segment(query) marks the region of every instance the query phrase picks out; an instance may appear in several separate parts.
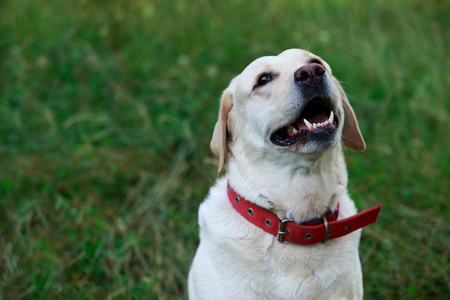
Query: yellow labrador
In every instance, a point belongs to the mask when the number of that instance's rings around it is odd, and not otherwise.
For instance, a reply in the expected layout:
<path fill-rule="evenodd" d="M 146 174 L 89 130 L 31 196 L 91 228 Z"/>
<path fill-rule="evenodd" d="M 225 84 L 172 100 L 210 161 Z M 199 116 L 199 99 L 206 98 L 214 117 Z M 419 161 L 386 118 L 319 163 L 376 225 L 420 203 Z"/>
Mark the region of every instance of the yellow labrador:
<path fill-rule="evenodd" d="M 361 228 L 376 221 L 379 206 L 358 214 L 347 192 L 347 172 L 341 142 L 348 148 L 363 151 L 365 146 L 356 118 L 343 90 L 326 62 L 312 53 L 298 49 L 290 49 L 278 55 L 259 58 L 250 64 L 241 74 L 234 78 L 222 96 L 219 116 L 211 142 L 211 149 L 219 159 L 219 175 L 227 165 L 226 178 L 219 178 L 199 210 L 200 243 L 189 274 L 189 299 L 361 299 L 363 294 L 361 269 L 358 251 Z"/>

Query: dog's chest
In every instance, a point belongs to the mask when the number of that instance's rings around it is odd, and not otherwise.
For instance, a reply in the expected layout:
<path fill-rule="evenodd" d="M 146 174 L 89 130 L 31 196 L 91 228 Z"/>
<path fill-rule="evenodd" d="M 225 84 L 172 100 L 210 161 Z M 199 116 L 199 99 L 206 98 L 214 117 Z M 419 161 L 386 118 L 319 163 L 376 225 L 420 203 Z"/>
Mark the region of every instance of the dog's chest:
<path fill-rule="evenodd" d="M 252 286 L 256 289 L 271 293 L 291 291 L 301 293 L 304 288 L 309 289 L 320 286 L 324 288 L 324 282 L 332 284 L 337 276 L 348 272 L 357 257 L 357 239 L 347 238 L 329 241 L 325 244 L 319 244 L 306 246 L 278 242 L 275 238 L 238 216 L 225 219 L 213 218 L 215 226 L 209 226 L 210 231 L 216 228 L 221 232 L 212 232 L 208 231 L 211 235 L 201 240 L 208 240 L 210 249 L 216 259 L 217 267 L 223 278 L 229 279 L 234 290 L 240 287 Z"/>
<path fill-rule="evenodd" d="M 201 245 L 202 253 L 208 253 L 210 263 L 216 277 L 208 273 L 209 279 L 221 285 L 231 295 L 244 295 L 248 293 L 252 295 L 264 295 L 258 299 L 298 299 L 301 294 L 303 299 L 315 298 L 307 296 L 310 291 L 322 291 L 335 290 L 335 286 L 344 286 L 348 278 L 360 277 L 360 271 L 357 247 L 359 238 L 359 232 L 355 232 L 344 237 L 312 245 L 298 245 L 278 242 L 275 237 L 265 232 L 249 222 L 234 210 L 224 192 L 226 188 L 226 182 L 222 181 L 217 189 L 213 189 L 210 196 L 202 205 L 200 211 Z M 342 199 L 342 212 L 348 213 L 346 200 Z M 292 293 L 292 297 L 283 297 L 288 293 Z"/>
<path fill-rule="evenodd" d="M 327 293 L 333 289 L 341 279 L 354 277 L 355 271 L 358 272 L 357 257 L 357 251 L 352 251 L 349 245 L 344 245 L 339 241 L 332 241 L 327 245 L 323 244 L 310 246 L 291 245 L 286 243 L 282 244 L 266 236 L 255 239 L 242 239 L 223 244 L 219 243 L 214 251 L 220 260 L 218 267 L 222 280 L 230 293 L 234 295 L 261 295 L 260 299 L 277 299 L 281 297 L 285 299 L 298 299 L 299 295 L 304 299 L 315 298 L 309 294 L 313 291 Z M 344 247 L 343 252 L 338 251 L 338 247 Z M 354 244 L 352 248 L 356 248 Z"/>

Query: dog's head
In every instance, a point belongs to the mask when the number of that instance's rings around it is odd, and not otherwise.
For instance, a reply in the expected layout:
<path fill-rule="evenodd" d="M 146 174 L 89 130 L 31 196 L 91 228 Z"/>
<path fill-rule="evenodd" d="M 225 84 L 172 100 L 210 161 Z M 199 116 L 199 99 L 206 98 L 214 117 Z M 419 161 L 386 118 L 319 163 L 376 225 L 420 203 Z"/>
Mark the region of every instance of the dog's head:
<path fill-rule="evenodd" d="M 219 175 L 223 168 L 226 160 L 227 146 L 241 143 L 244 150 L 255 151 L 262 153 L 278 155 L 282 152 L 288 151 L 299 155 L 314 154 L 318 157 L 321 153 L 336 146 L 341 140 L 346 147 L 361 151 L 365 149 L 365 143 L 358 126 L 358 122 L 343 90 L 338 81 L 333 77 L 329 65 L 319 57 L 309 52 L 298 49 L 292 49 L 283 52 L 277 56 L 269 56 L 260 58 L 251 63 L 241 74 L 234 78 L 227 89 L 223 92 L 218 120 L 215 127 L 211 143 L 212 152 L 219 158 Z"/>

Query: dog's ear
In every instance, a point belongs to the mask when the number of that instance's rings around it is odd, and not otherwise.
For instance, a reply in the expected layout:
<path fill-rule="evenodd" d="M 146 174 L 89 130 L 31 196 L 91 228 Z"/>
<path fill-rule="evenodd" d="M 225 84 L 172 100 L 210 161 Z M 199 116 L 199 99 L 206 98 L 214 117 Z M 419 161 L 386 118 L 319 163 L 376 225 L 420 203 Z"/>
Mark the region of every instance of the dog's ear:
<path fill-rule="evenodd" d="M 228 118 L 229 113 L 233 106 L 233 97 L 230 91 L 228 89 L 223 92 L 221 100 L 218 121 L 216 122 L 212 138 L 210 145 L 212 151 L 215 156 L 219 158 L 218 175 L 219 177 L 226 162 L 227 143 L 227 139 L 230 138 L 229 133 L 229 128 L 227 128 Z"/>
<path fill-rule="evenodd" d="M 336 78 L 335 81 L 340 91 L 344 110 L 344 122 L 342 134 L 342 140 L 345 146 L 352 149 L 360 151 L 364 151 L 366 147 L 364 139 L 360 131 L 356 117 L 352 108 L 349 102 L 345 93 Z"/>
<path fill-rule="evenodd" d="M 342 134 L 342 139 L 345 146 L 352 149 L 360 151 L 364 151 L 366 147 L 364 139 L 360 131 L 356 117 L 352 108 L 347 98 L 344 93 L 343 101 L 344 113 L 345 114 L 344 119 L 345 117 Z"/>

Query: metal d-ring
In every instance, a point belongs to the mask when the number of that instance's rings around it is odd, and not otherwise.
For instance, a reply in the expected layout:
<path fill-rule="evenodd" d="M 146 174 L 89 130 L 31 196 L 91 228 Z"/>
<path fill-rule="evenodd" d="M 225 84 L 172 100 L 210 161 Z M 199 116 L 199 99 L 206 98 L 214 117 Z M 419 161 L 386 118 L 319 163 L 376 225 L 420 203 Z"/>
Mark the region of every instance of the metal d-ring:
<path fill-rule="evenodd" d="M 332 231 L 329 230 L 328 222 L 325 216 L 323 216 L 323 220 L 325 227 L 325 238 L 323 242 L 324 243 L 325 243 L 328 241 L 330 234 L 331 236 Z"/>

